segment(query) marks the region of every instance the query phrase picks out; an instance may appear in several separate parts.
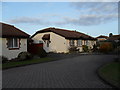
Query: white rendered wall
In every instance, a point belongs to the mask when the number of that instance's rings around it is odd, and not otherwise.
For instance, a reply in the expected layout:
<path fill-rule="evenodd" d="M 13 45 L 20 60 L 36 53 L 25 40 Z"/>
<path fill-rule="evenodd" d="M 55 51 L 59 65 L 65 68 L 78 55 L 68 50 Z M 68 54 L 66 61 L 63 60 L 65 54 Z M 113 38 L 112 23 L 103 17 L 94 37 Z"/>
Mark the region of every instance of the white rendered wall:
<path fill-rule="evenodd" d="M 21 39 L 20 41 L 21 45 L 20 43 L 20 48 L 18 49 L 13 50 L 9 50 L 9 48 L 7 48 L 7 39 L 5 38 L 0 38 L 1 41 L 2 39 L 2 55 L 8 58 L 9 60 L 17 57 L 20 52 L 28 51 L 27 50 L 27 39 Z"/>
<path fill-rule="evenodd" d="M 43 48 L 44 48 L 46 52 L 58 52 L 56 53 L 66 52 L 64 53 L 68 52 L 67 40 L 63 37 L 59 35 L 52 32 L 48 32 L 44 33 L 39 33 L 32 38 L 34 41 L 34 43 L 38 43 L 39 41 L 43 41 Z M 42 38 L 44 34 L 50 34 L 50 39 L 51 43 L 50 43 L 48 48 L 47 45 L 42 39 Z"/>
<path fill-rule="evenodd" d="M 56 52 L 57 53 L 62 52 L 67 53 L 69 51 L 70 45 L 69 44 L 70 40 L 69 39 L 65 39 L 65 38 L 59 35 L 52 32 L 46 32 L 44 33 L 39 33 L 35 35 L 32 39 L 34 40 L 34 43 L 39 43 L 39 41 L 43 41 L 43 48 L 44 48 L 46 52 Z M 50 43 L 48 48 L 47 45 L 42 39 L 42 38 L 44 34 L 50 34 L 50 39 L 51 43 Z M 85 41 L 87 40 L 82 40 L 82 44 L 81 46 L 77 46 L 77 40 L 74 40 L 75 42 L 74 41 L 75 47 L 76 45 L 81 53 L 83 50 L 82 45 L 87 45 L 86 44 Z M 89 40 L 88 41 L 89 45 L 88 43 L 88 48 L 93 48 L 93 46 L 96 42 L 97 41 Z"/>

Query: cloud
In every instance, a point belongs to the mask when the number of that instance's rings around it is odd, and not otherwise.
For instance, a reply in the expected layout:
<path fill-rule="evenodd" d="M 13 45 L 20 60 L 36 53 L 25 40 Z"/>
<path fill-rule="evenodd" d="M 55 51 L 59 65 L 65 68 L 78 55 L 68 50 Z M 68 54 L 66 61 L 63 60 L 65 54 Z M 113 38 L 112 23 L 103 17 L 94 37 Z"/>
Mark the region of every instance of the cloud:
<path fill-rule="evenodd" d="M 114 21 L 118 19 L 118 3 L 114 2 L 73 2 L 75 3 L 70 3 L 70 6 L 74 8 L 76 11 L 77 9 L 78 17 L 72 17 L 68 16 L 70 17 L 67 16 L 63 17 L 63 22 L 60 23 L 63 24 L 72 24 L 81 26 L 85 26 L 96 25 L 103 24 Z"/>
<path fill-rule="evenodd" d="M 53 14 L 53 11 L 51 14 L 41 15 L 42 16 L 38 18 L 34 17 L 22 17 L 13 19 L 8 22 L 13 23 L 25 23 L 32 24 L 49 25 L 58 25 L 56 26 L 65 25 L 69 25 L 67 24 L 83 26 L 97 25 L 105 23 L 111 22 L 115 20 L 117 20 L 118 16 L 118 3 L 112 2 L 100 2 L 102 3 L 94 2 L 73 2 L 75 3 L 70 3 L 70 8 L 71 8 L 77 11 L 77 17 L 74 17 L 70 15 L 68 16 L 63 15 L 62 13 L 62 15 L 55 13 L 57 14 Z"/>
<path fill-rule="evenodd" d="M 71 6 L 75 7 L 79 13 L 80 14 L 78 18 L 74 19 L 73 18 L 69 18 L 65 19 L 68 21 L 66 22 L 70 22 L 74 24 L 81 25 L 95 25 L 105 23 L 107 23 L 118 19 L 118 3 L 114 2 L 91 2 L 93 3 L 89 2 L 83 2 L 81 3 L 72 3 Z"/>
<path fill-rule="evenodd" d="M 19 17 L 21 18 L 17 18 L 9 20 L 8 22 L 16 24 L 26 23 L 29 24 L 40 24 L 44 25 L 45 24 L 49 24 L 48 20 L 47 22 L 43 20 L 43 18 L 29 17 Z"/>
<path fill-rule="evenodd" d="M 118 12 L 118 3 L 116 2 L 73 2 L 75 3 L 71 3 L 71 6 L 75 7 L 78 11 L 86 12 L 87 10 L 87 14 L 88 13 L 92 14 L 91 13 L 95 14 L 98 13 L 103 14 L 116 13 Z"/>
<path fill-rule="evenodd" d="M 70 18 L 66 17 L 65 20 L 67 23 L 76 25 L 85 26 L 96 25 L 109 22 L 115 20 L 116 20 L 117 17 L 117 13 L 116 15 L 113 14 L 109 14 L 111 15 L 82 15 L 78 18 Z M 64 24 L 65 24 L 65 23 L 64 22 Z"/>

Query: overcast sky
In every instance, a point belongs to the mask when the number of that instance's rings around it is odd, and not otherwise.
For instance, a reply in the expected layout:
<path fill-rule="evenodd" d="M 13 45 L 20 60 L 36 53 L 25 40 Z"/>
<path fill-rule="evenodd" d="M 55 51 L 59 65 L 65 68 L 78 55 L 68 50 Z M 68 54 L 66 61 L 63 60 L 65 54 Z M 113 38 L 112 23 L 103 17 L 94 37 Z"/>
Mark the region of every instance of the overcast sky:
<path fill-rule="evenodd" d="M 2 21 L 6 23 L 11 24 L 26 32 L 31 35 L 33 35 L 36 31 L 49 27 L 64 28 L 62 29 L 76 30 L 80 32 L 82 32 L 92 36 L 107 35 L 110 33 L 117 34 L 118 34 L 118 3 L 116 2 L 74 2 L 75 3 L 71 2 L 3 2 L 2 5 Z"/>

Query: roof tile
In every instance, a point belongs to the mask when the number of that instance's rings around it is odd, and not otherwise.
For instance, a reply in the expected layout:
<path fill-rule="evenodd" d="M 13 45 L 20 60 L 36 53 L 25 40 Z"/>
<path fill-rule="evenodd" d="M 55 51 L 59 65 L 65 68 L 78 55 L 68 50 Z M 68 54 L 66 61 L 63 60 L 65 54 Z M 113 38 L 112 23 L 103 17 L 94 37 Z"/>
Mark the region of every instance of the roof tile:
<path fill-rule="evenodd" d="M 26 33 L 17 28 L 12 25 L 7 24 L 3 23 L 0 22 L 0 27 L 3 27 L 1 28 L 0 29 L 0 37 L 15 37 L 26 38 L 30 38 L 28 37 L 31 36 Z"/>
<path fill-rule="evenodd" d="M 94 40 L 96 39 L 92 37 L 83 33 L 81 33 L 76 31 L 72 31 L 63 29 L 55 28 L 47 28 L 36 32 L 32 37 L 33 37 L 37 34 L 40 33 L 49 32 L 53 32 L 66 38 L 67 39 L 82 39 L 80 38 L 85 39 L 89 39 L 87 40 L 91 39 L 89 40 Z"/>

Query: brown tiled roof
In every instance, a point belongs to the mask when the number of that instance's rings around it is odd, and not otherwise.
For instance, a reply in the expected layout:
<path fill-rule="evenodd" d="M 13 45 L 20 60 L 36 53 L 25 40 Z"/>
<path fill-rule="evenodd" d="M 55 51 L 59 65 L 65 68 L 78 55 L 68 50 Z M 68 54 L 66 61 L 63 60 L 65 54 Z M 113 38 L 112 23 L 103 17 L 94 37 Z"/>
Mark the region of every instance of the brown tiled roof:
<path fill-rule="evenodd" d="M 31 36 L 26 33 L 17 28 L 12 25 L 7 24 L 3 23 L 0 22 L 0 27 L 3 27 L 1 28 L 0 29 L 0 37 L 15 37 L 26 38 L 30 38 L 28 37 Z"/>
<path fill-rule="evenodd" d="M 95 38 L 106 38 L 107 40 L 108 36 L 105 36 L 101 35 Z"/>
<path fill-rule="evenodd" d="M 50 38 L 50 34 L 46 34 L 44 35 L 43 35 L 42 39 L 45 40 L 49 40 Z"/>
<path fill-rule="evenodd" d="M 47 28 L 36 32 L 31 38 L 35 36 L 36 34 L 40 33 L 49 32 L 53 32 L 66 38 L 67 39 L 83 39 L 94 40 L 96 39 L 90 36 L 76 31 L 72 31 L 63 29 L 55 28 Z"/>
<path fill-rule="evenodd" d="M 120 40 L 120 35 L 114 35 L 110 37 L 107 39 L 112 41 L 115 40 Z"/>

